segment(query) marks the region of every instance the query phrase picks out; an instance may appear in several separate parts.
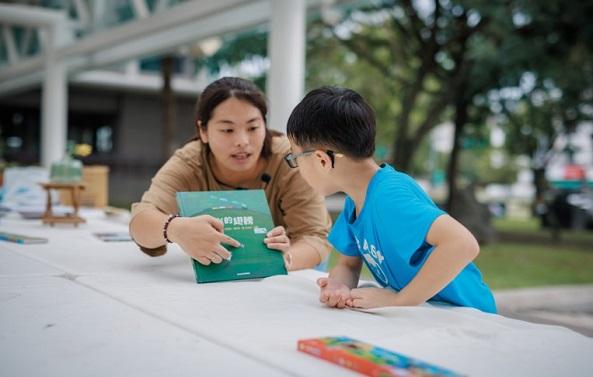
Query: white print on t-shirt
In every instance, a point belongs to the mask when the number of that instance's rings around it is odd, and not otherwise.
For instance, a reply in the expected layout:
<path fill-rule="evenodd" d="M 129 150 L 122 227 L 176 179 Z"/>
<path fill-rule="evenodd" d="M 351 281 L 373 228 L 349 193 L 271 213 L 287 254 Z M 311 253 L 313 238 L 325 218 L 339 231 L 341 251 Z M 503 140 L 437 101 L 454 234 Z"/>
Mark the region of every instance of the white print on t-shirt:
<path fill-rule="evenodd" d="M 389 282 L 387 277 L 381 267 L 384 261 L 384 258 L 381 251 L 372 244 L 369 245 L 368 241 L 364 239 L 362 247 L 359 239 L 355 236 L 356 243 L 360 253 L 375 276 L 383 286 L 387 286 Z"/>

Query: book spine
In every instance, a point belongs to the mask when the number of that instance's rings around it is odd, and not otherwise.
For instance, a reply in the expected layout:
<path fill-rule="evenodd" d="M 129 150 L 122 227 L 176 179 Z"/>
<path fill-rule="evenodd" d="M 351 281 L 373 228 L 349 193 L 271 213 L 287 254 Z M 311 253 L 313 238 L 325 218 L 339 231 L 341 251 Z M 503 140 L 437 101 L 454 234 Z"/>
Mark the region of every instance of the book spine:
<path fill-rule="evenodd" d="M 185 193 L 177 193 L 177 200 L 179 208 L 178 207 L 179 215 L 183 217 L 187 216 L 186 215 L 186 211 L 185 209 L 186 207 L 185 202 L 186 196 L 183 194 Z"/>

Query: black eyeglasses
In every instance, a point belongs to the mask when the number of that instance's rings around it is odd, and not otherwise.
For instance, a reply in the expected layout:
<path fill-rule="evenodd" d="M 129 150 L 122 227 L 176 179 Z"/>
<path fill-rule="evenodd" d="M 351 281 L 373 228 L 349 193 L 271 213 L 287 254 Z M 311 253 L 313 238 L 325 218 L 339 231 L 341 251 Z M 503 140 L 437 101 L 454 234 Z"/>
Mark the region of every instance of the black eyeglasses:
<path fill-rule="evenodd" d="M 312 154 L 316 150 L 308 150 L 298 153 L 288 153 L 284 158 L 285 162 L 287 163 L 290 168 L 298 168 L 298 163 L 297 158 L 303 156 Z M 334 152 L 335 151 L 327 150 L 324 152 L 330 157 L 332 164 L 332 168 L 334 168 L 335 158 L 338 157 L 343 157 L 343 154 Z"/>

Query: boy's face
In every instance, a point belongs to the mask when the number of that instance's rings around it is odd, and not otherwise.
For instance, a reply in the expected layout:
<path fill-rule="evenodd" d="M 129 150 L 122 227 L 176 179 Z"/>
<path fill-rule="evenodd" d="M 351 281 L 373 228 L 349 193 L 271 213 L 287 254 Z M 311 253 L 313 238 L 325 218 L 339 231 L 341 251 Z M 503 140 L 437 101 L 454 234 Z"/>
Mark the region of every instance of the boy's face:
<path fill-rule="evenodd" d="M 331 177 L 329 176 L 331 171 L 331 162 L 326 153 L 320 150 L 316 150 L 311 148 L 304 148 L 296 144 L 292 140 L 290 140 L 293 159 L 298 165 L 299 171 L 304 180 L 316 191 L 323 196 L 327 196 L 336 192 L 337 190 L 331 183 Z"/>

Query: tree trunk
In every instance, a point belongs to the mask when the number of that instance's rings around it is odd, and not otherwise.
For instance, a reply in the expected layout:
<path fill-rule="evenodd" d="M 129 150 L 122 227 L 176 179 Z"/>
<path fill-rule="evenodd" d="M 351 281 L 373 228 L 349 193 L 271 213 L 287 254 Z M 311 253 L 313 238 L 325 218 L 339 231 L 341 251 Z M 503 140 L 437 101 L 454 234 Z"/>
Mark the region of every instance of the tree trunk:
<path fill-rule="evenodd" d="M 173 73 L 174 59 L 172 56 L 166 56 L 161 61 L 161 70 L 163 85 L 162 89 L 163 107 L 163 147 L 162 152 L 163 160 L 167 160 L 172 155 L 176 148 L 175 141 L 175 117 L 176 113 L 175 104 L 175 97 L 171 85 Z"/>
<path fill-rule="evenodd" d="M 535 189 L 535 197 L 532 206 L 532 213 L 540 219 L 542 226 L 547 225 L 550 230 L 550 236 L 555 243 L 560 242 L 562 238 L 562 228 L 554 205 L 554 201 L 548 201 L 545 196 L 547 188 L 547 181 L 545 175 L 546 167 L 545 165 L 540 167 L 534 167 L 532 170 Z"/>
<path fill-rule="evenodd" d="M 397 169 L 405 172 L 409 172 L 409 156 L 410 154 L 408 150 L 408 131 L 410 127 L 410 110 L 414 103 L 414 99 L 413 95 L 408 93 L 404 98 L 402 102 L 402 111 L 397 118 L 395 128 L 396 126 L 395 138 L 393 142 L 393 146 L 392 162 Z"/>
<path fill-rule="evenodd" d="M 411 166 L 411 159 L 412 155 L 410 145 L 409 146 L 410 141 L 406 138 L 400 137 L 396 143 L 396 147 L 394 148 L 393 159 L 392 157 L 394 167 L 398 170 L 409 173 Z"/>
<path fill-rule="evenodd" d="M 544 195 L 545 195 L 546 188 L 545 167 L 537 167 L 532 169 L 533 176 L 535 189 L 534 208 L 536 208 L 539 203 L 543 203 L 545 199 Z"/>
<path fill-rule="evenodd" d="M 459 160 L 459 155 L 461 147 L 461 141 L 463 134 L 464 128 L 467 122 L 468 114 L 468 109 L 469 103 L 463 94 L 464 93 L 459 93 L 455 102 L 454 136 L 452 149 L 447 168 L 447 181 L 449 190 L 446 207 L 447 212 L 454 213 L 456 203 L 455 202 L 456 194 L 458 190 L 457 183 Z"/>
<path fill-rule="evenodd" d="M 393 163 L 397 169 L 406 172 L 410 172 L 411 159 L 413 152 L 414 145 L 410 145 L 412 140 L 410 136 L 411 121 L 410 116 L 414 107 L 417 106 L 418 97 L 422 93 L 424 81 L 427 74 L 433 70 L 435 65 L 434 60 L 434 56 L 436 53 L 433 46 L 424 53 L 423 62 L 416 73 L 414 83 L 408 88 L 404 89 L 403 96 L 401 113 L 397 119 L 395 140 L 394 141 Z"/>
<path fill-rule="evenodd" d="M 490 212 L 487 206 L 479 202 L 476 196 L 476 186 L 471 184 L 464 188 L 459 188 L 457 185 L 459 158 L 459 154 L 461 150 L 461 143 L 465 128 L 468 121 L 468 110 L 470 103 L 469 97 L 464 91 L 465 85 L 463 85 L 457 94 L 455 105 L 455 128 L 453 146 L 447 169 L 447 179 L 449 187 L 448 197 L 446 207 L 447 212 L 465 226 L 474 236 L 480 244 L 490 243 L 496 240 L 496 233 L 492 225 Z"/>

